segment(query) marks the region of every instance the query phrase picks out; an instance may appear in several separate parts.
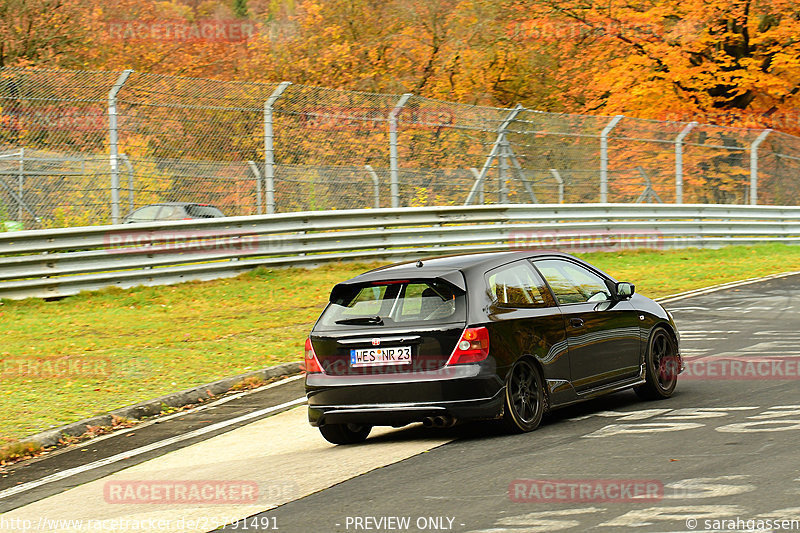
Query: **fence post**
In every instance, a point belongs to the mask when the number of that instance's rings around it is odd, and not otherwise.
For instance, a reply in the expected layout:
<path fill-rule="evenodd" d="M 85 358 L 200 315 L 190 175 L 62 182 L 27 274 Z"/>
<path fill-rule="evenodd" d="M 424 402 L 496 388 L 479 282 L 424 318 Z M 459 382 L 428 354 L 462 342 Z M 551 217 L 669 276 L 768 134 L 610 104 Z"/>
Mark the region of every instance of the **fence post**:
<path fill-rule="evenodd" d="M 773 129 L 764 129 L 759 135 L 751 144 L 750 149 L 750 205 L 757 205 L 758 189 L 758 147 L 766 138 Z"/>
<path fill-rule="evenodd" d="M 528 176 L 510 146 L 510 144 L 506 139 L 505 144 L 506 152 L 511 161 L 513 166 L 519 174 L 520 180 L 529 196 L 530 200 L 535 204 L 539 203 L 533 189 L 532 184 L 535 180 L 528 181 Z"/>
<path fill-rule="evenodd" d="M 548 170 L 557 182 L 558 186 L 558 192 L 559 204 L 564 204 L 564 182 L 557 169 L 552 168 Z"/>
<path fill-rule="evenodd" d="M 400 98 L 390 113 L 388 118 L 389 122 L 390 150 L 390 176 L 391 206 L 395 208 L 399 207 L 399 181 L 398 158 L 398 134 L 397 130 L 398 120 L 398 116 L 408 100 L 414 94 L 410 93 L 404 93 Z"/>
<path fill-rule="evenodd" d="M 478 193 L 479 197 L 478 202 L 481 206 L 484 204 L 484 190 L 483 185 L 481 182 Z M 477 168 L 472 167 L 469 169 L 475 179 L 477 184 L 479 179 L 480 174 Z"/>
<path fill-rule="evenodd" d="M 262 209 L 262 177 L 257 165 L 254 161 L 250 160 L 248 164 L 251 170 L 255 177 L 256 187 L 256 194 L 257 214 L 259 215 L 263 214 Z"/>
<path fill-rule="evenodd" d="M 111 213 L 112 223 L 115 224 L 119 223 L 119 215 L 120 211 L 119 200 L 120 183 L 119 170 L 117 119 L 117 103 L 116 99 L 119 92 L 129 77 L 134 71 L 129 69 L 122 72 L 111 89 L 108 96 L 109 132 L 109 152 L 111 176 L 111 194 L 112 200 Z"/>
<path fill-rule="evenodd" d="M 134 208 L 134 191 L 133 187 L 134 179 L 134 174 L 132 165 L 129 159 L 125 153 L 121 153 L 119 156 L 123 161 L 125 165 L 128 172 L 128 189 L 129 211 L 132 212 Z"/>
<path fill-rule="evenodd" d="M 275 102 L 291 84 L 291 82 L 285 81 L 279 84 L 264 104 L 264 145 L 265 149 L 264 176 L 264 181 L 266 213 L 272 215 L 275 211 L 274 184 L 274 147 L 273 142 L 274 138 L 273 125 L 273 106 Z"/>
<path fill-rule="evenodd" d="M 24 155 L 25 147 L 20 148 L 19 157 L 20 155 L 19 164 L 18 187 L 18 192 L 20 200 L 24 199 Z M 23 215 L 23 205 L 21 201 L 18 205 L 18 216 L 17 220 L 21 222 Z"/>
<path fill-rule="evenodd" d="M 675 204 L 683 204 L 683 140 L 698 123 L 699 122 L 693 121 L 685 126 L 675 139 Z"/>
<path fill-rule="evenodd" d="M 507 184 L 508 174 L 509 169 L 508 162 L 508 152 L 510 149 L 509 144 L 504 135 L 502 143 L 501 141 L 499 159 L 499 204 L 507 204 L 509 191 Z"/>
<path fill-rule="evenodd" d="M 8 193 L 10 197 L 18 206 L 18 217 L 22 217 L 23 210 L 28 212 L 37 223 L 41 223 L 41 219 L 25 201 L 22 196 L 22 187 L 19 181 L 18 182 L 18 191 L 15 191 L 12 180 L 12 185 L 6 184 L 4 180 L 0 178 L 0 187 Z M 21 148 L 19 152 L 4 155 L 0 155 L 0 159 L 15 157 L 20 157 L 20 161 L 18 169 L 19 174 L 17 180 L 23 179 L 24 175 L 24 148 Z"/>
<path fill-rule="evenodd" d="M 464 204 L 466 206 L 471 205 L 476 195 L 480 190 L 482 194 L 483 183 L 490 167 L 494 159 L 500 157 L 506 157 L 501 152 L 502 145 L 505 141 L 506 131 L 508 127 L 518 114 L 525 109 L 521 104 L 517 104 L 510 112 L 497 130 L 498 135 L 487 158 L 472 187 Z"/>
<path fill-rule="evenodd" d="M 373 183 L 373 187 L 374 207 L 376 209 L 380 208 L 380 188 L 379 179 L 376 173 L 371 165 L 365 165 L 365 168 L 369 173 Z"/>
<path fill-rule="evenodd" d="M 615 115 L 604 128 L 601 133 L 601 155 L 600 184 L 600 203 L 607 203 L 608 197 L 608 143 L 607 141 L 608 135 L 621 119 L 624 118 L 624 115 Z"/>

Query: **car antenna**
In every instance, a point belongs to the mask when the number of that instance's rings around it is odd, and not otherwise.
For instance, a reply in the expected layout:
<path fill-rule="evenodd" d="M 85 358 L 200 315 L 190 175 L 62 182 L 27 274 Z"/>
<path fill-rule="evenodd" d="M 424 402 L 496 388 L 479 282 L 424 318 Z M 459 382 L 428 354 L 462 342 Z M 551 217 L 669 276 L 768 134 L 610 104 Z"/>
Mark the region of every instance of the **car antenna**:
<path fill-rule="evenodd" d="M 415 266 L 418 268 L 422 268 L 423 266 L 423 262 L 420 260 L 418 260 Z"/>

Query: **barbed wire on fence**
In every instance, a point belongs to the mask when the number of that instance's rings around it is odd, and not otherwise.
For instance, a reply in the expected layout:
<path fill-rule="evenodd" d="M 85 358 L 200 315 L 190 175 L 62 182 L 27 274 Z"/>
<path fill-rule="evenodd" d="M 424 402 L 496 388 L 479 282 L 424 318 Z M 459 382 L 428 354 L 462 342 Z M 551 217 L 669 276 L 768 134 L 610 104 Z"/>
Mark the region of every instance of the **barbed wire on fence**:
<path fill-rule="evenodd" d="M 294 211 L 414 206 L 523 203 L 641 202 L 793 205 L 800 192 L 800 138 L 782 132 L 623 117 L 547 113 L 522 107 L 498 108 L 460 104 L 412 95 L 365 93 L 282 83 L 232 82 L 141 73 L 4 68 L 0 70 L 0 220 L 20 221 L 28 228 L 118 223 L 123 215 L 146 204 L 173 201 L 211 203 L 230 216 Z"/>

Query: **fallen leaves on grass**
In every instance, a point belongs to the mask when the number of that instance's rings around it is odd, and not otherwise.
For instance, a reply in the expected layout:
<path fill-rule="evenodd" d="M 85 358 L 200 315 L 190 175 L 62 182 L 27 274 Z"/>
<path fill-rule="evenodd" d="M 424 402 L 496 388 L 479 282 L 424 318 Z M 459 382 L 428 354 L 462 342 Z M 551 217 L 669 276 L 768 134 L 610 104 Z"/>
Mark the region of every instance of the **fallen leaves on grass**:
<path fill-rule="evenodd" d="M 39 444 L 32 442 L 13 442 L 11 443 L 0 447 L 0 465 L 4 465 L 33 457 L 43 451 L 43 449 Z"/>

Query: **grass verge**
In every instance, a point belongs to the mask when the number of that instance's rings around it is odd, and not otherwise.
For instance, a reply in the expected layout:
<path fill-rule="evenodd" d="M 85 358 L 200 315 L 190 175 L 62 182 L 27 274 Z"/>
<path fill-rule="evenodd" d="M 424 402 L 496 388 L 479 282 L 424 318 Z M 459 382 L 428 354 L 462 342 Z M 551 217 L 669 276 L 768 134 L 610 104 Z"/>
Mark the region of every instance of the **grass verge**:
<path fill-rule="evenodd" d="M 50 302 L 32 300 L 0 302 L 0 446 L 39 431 L 197 385 L 283 362 L 300 360 L 307 332 L 324 306 L 332 285 L 376 265 L 347 263 L 328 265 L 316 269 L 256 270 L 237 278 L 164 287 L 102 290 Z M 800 246 L 763 245 L 751 247 L 729 247 L 718 250 L 633 251 L 583 254 L 586 259 L 621 280 L 633 282 L 641 294 L 657 297 L 731 281 L 800 269 Z M 256 385 L 242 382 L 242 389 Z"/>

